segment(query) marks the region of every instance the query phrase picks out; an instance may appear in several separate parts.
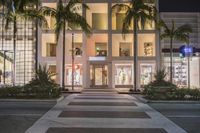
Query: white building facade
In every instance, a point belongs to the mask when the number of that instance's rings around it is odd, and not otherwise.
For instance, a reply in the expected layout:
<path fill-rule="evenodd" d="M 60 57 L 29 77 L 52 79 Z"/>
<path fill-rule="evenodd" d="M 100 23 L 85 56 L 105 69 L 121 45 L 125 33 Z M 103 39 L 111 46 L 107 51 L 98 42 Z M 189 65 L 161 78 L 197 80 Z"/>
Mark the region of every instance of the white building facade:
<path fill-rule="evenodd" d="M 89 6 L 90 10 L 81 9 L 78 13 L 82 14 L 93 29 L 93 33 L 89 38 L 77 27 L 72 24 L 68 24 L 73 29 L 71 30 L 66 29 L 65 60 L 65 86 L 69 88 L 72 84 L 72 59 L 71 52 L 73 43 L 75 48 L 75 68 L 74 85 L 78 87 L 89 88 L 101 87 L 110 88 L 133 88 L 133 44 L 134 40 L 132 27 L 130 33 L 126 35 L 125 40 L 122 36 L 121 31 L 124 16 L 124 12 L 112 13 L 112 6 L 117 3 L 125 3 L 128 1 L 122 0 L 83 0 Z M 12 57 L 13 49 L 12 26 L 10 28 L 10 32 L 4 33 L 3 28 L 2 28 L 5 24 L 1 18 L 0 47 L 0 67 L 1 84 L 10 84 L 14 82 L 17 84 L 24 84 L 31 80 L 34 76 L 35 64 L 47 65 L 47 66 L 52 73 L 56 73 L 56 76 L 53 77 L 58 84 L 62 84 L 62 64 L 63 46 L 62 40 L 63 36 L 61 33 L 57 44 L 54 33 L 55 19 L 47 16 L 49 27 L 38 27 L 38 33 L 36 29 L 35 24 L 30 22 L 26 23 L 23 22 L 22 26 L 19 30 L 22 35 L 18 35 L 17 46 L 19 58 L 16 64 L 15 81 L 13 81 L 13 64 Z M 138 77 L 137 81 L 140 88 L 152 81 L 156 70 L 164 66 L 168 71 L 169 61 L 168 50 L 169 43 L 168 40 L 159 40 L 159 33 L 155 28 L 155 23 L 147 23 L 144 30 L 138 30 L 138 69 L 137 73 Z M 191 24 L 195 32 L 190 35 L 191 36 L 190 43 L 199 49 L 200 41 L 200 13 L 166 13 L 162 12 L 158 15 L 167 22 L 170 22 L 173 18 L 178 25 L 185 23 Z M 179 53 L 174 52 L 174 70 L 175 74 L 173 78 L 174 82 L 175 83 L 181 86 L 188 86 L 188 66 L 185 59 L 179 57 Z M 191 58 L 190 65 L 190 85 L 198 88 L 200 84 L 200 58 L 197 56 Z M 41 5 L 56 8 L 56 0 L 43 0 Z M 146 0 L 146 4 L 151 4 L 159 8 L 157 0 Z M 184 44 L 177 42 L 175 42 L 174 48 L 177 49 Z M 2 7 L 0 11 L 4 11 Z"/>

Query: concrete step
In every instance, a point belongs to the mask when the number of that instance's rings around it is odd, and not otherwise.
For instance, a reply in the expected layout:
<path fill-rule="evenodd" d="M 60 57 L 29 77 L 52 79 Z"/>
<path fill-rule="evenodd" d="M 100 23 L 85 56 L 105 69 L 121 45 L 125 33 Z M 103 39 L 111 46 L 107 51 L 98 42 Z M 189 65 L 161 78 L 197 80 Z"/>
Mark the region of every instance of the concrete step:
<path fill-rule="evenodd" d="M 86 88 L 88 89 L 83 89 L 82 93 L 87 93 L 94 94 L 92 93 L 97 94 L 95 93 L 102 94 L 115 94 L 118 92 L 114 89 L 106 89 L 108 88 L 104 89 L 99 89 L 89 88 L 91 89 Z"/>

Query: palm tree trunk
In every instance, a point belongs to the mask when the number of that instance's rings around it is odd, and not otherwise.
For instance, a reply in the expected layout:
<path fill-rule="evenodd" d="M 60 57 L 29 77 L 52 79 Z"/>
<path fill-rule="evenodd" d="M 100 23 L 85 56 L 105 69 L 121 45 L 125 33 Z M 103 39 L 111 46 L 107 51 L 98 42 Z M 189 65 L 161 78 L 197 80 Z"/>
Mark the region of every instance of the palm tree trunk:
<path fill-rule="evenodd" d="M 63 55 L 62 68 L 62 87 L 64 90 L 65 86 L 65 33 L 66 25 L 64 21 L 63 34 Z"/>
<path fill-rule="evenodd" d="M 172 78 L 173 74 L 173 47 L 172 46 L 173 42 L 173 38 L 170 38 L 170 81 L 172 84 L 173 80 L 173 76 Z"/>
<path fill-rule="evenodd" d="M 6 59 L 5 61 L 6 53 L 4 50 L 4 57 L 3 55 L 4 59 L 3 57 L 4 61 L 4 63 L 3 67 L 4 65 L 3 70 L 3 82 L 5 86 L 5 79 L 6 75 L 5 70 L 6 72 L 6 65 L 5 67 L 6 61 L 5 63 Z M 3 27 L 2 32 L 2 49 L 3 51 L 4 43 L 4 27 L 3 29 L 4 25 L 4 18 L 2 18 L 2 29 Z M 3 7 L 3 11 L 2 11 L 4 14 L 4 4 Z"/>
<path fill-rule="evenodd" d="M 36 19 L 35 22 L 36 27 L 35 34 L 36 41 L 35 42 L 35 71 L 37 71 L 38 67 L 38 19 Z M 38 6 L 39 6 L 37 3 L 36 8 L 38 11 Z M 36 75 L 35 74 L 35 76 L 36 76 Z"/>
<path fill-rule="evenodd" d="M 13 85 L 15 86 L 16 72 L 16 37 L 17 29 L 16 16 L 14 19 L 14 23 L 13 27 L 14 25 L 13 29 L 14 27 L 13 37 L 14 41 L 13 39 Z"/>
<path fill-rule="evenodd" d="M 24 22 L 24 86 L 26 83 L 26 79 L 25 81 L 26 75 L 26 19 Z"/>
<path fill-rule="evenodd" d="M 137 91 L 137 86 L 138 88 L 137 81 L 137 77 L 138 79 L 137 75 L 137 71 L 138 59 L 137 54 L 138 56 L 137 52 L 138 53 L 137 38 L 137 21 L 138 20 L 134 19 L 134 28 L 133 26 L 134 30 L 133 28 L 134 32 L 134 50 L 133 48 L 134 54 L 134 61 L 133 65 L 134 69 L 134 91 Z"/>
<path fill-rule="evenodd" d="M 72 90 L 74 90 L 74 71 L 75 67 L 74 60 L 74 33 L 72 33 Z"/>

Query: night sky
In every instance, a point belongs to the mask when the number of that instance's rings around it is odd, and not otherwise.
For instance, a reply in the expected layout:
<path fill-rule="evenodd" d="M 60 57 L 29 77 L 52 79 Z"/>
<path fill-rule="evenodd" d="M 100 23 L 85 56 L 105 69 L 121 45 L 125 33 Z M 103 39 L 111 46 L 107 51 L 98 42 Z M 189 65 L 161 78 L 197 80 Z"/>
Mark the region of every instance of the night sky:
<path fill-rule="evenodd" d="M 200 0 L 159 0 L 159 8 L 160 12 L 200 12 Z"/>

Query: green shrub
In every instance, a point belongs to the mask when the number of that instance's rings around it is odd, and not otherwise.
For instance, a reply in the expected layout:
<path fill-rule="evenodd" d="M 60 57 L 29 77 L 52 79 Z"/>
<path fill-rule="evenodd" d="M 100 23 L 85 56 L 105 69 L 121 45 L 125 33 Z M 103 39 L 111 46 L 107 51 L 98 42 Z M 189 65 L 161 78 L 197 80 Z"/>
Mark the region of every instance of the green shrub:
<path fill-rule="evenodd" d="M 39 97 L 39 98 L 41 97 L 50 98 L 54 98 L 60 96 L 61 92 L 60 87 L 59 89 L 59 85 L 57 85 L 51 77 L 55 75 L 55 74 L 50 73 L 46 66 L 42 67 L 43 66 L 39 66 L 38 71 L 37 69 L 35 78 L 31 81 L 30 82 L 29 84 L 25 85 L 24 90 L 24 92 L 28 95 L 35 95 Z"/>
<path fill-rule="evenodd" d="M 173 96 L 173 91 L 177 88 L 176 85 L 172 84 L 171 82 L 165 81 L 166 74 L 164 69 L 160 70 L 158 70 L 154 76 L 155 78 L 156 79 L 148 84 L 149 85 L 144 86 L 144 90 L 143 93 L 147 98 L 156 100 L 160 100 L 171 99 Z"/>
<path fill-rule="evenodd" d="M 14 98 L 18 96 L 19 95 L 21 95 L 22 91 L 21 92 L 21 87 L 19 86 L 5 86 L 1 88 L 0 89 L 0 97 L 2 98 L 13 97 Z"/>
<path fill-rule="evenodd" d="M 200 90 L 198 89 L 184 88 L 177 88 L 174 93 L 175 93 L 175 95 L 173 99 L 180 100 L 200 100 Z"/>
<path fill-rule="evenodd" d="M 0 98 L 56 98 L 60 96 L 61 92 L 59 86 L 50 78 L 56 74 L 54 74 L 50 73 L 46 67 L 47 66 L 41 67 L 43 66 L 39 66 L 39 68 L 36 72 L 36 77 L 29 83 L 23 86 L 8 86 L 1 88 L 0 89 Z"/>

